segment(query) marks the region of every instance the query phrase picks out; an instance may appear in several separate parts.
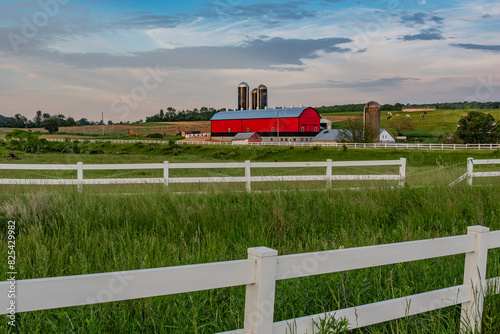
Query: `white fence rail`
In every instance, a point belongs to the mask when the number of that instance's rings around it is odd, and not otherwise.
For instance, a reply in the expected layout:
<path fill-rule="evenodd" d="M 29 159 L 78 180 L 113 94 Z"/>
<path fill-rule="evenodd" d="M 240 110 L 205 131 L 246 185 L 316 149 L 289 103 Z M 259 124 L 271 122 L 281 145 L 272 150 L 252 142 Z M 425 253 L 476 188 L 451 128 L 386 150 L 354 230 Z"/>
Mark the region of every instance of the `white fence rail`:
<path fill-rule="evenodd" d="M 500 159 L 486 159 L 476 160 L 472 158 L 468 158 L 467 161 L 467 171 L 466 176 L 468 185 L 472 185 L 473 183 L 473 178 L 476 177 L 496 177 L 500 176 L 500 171 L 490 172 L 474 172 L 474 165 L 496 165 L 500 164 Z"/>
<path fill-rule="evenodd" d="M 326 142 L 294 142 L 287 141 L 283 142 L 272 142 L 250 143 L 246 144 L 249 146 L 283 146 L 306 147 L 316 146 L 340 148 L 346 147 L 353 149 L 413 149 L 436 150 L 449 150 L 472 149 L 480 150 L 485 149 L 491 150 L 496 149 L 500 149 L 500 144 L 444 144 L 422 143 L 348 143 Z M 241 146 L 241 143 L 224 142 L 206 141 L 186 141 L 178 140 L 176 144 L 197 145 L 233 146 Z"/>
<path fill-rule="evenodd" d="M 347 180 L 387 180 L 398 181 L 400 186 L 404 186 L 406 173 L 406 159 L 402 158 L 398 160 L 350 161 L 335 161 L 329 160 L 321 162 L 252 162 L 248 160 L 242 163 L 170 163 L 166 161 L 162 163 L 140 164 L 84 164 L 80 162 L 74 165 L 46 165 L 16 164 L 0 164 L 0 170 L 77 170 L 77 179 L 0 179 L 0 184 L 37 185 L 77 185 L 80 190 L 83 185 L 158 183 L 167 185 L 171 183 L 203 183 L 238 182 L 245 183 L 247 191 L 251 192 L 251 182 L 301 181 L 326 181 L 327 188 L 331 187 L 332 181 Z M 158 169 L 163 170 L 163 178 L 119 178 L 97 179 L 84 179 L 84 170 L 144 170 Z M 170 170 L 175 169 L 239 169 L 245 169 L 245 176 L 239 177 L 170 177 Z M 323 167 L 327 172 L 323 175 L 299 175 L 277 176 L 252 176 L 251 168 L 311 168 L 313 167 Z M 394 175 L 334 175 L 332 171 L 334 167 L 359 167 L 361 166 L 399 166 L 399 173 Z"/>
<path fill-rule="evenodd" d="M 273 323 L 275 285 L 277 280 L 281 280 L 399 263 L 466 253 L 463 284 L 433 291 L 330 312 L 325 315 L 338 319 L 344 316 L 349 322 L 349 328 L 353 329 L 456 305 L 462 304 L 462 329 L 466 330 L 469 323 L 473 331 L 480 331 L 484 294 L 500 294 L 500 277 L 486 279 L 486 266 L 489 249 L 500 248 L 500 231 L 490 232 L 488 228 L 481 226 L 468 227 L 468 235 L 366 247 L 280 256 L 276 250 L 262 247 L 248 249 L 248 259 L 244 260 L 164 268 L 97 274 L 24 280 L 0 283 L 0 305 L 9 306 L 8 292 L 12 283 L 16 285 L 16 312 L 24 312 L 158 296 L 235 286 L 246 285 L 244 329 L 225 333 L 270 334 L 284 334 L 292 329 L 297 333 L 317 333 L 313 326 L 326 314 L 320 314 Z M 1 307 L 0 314 L 10 314 L 8 307 Z"/>
<path fill-rule="evenodd" d="M 444 144 L 422 143 L 342 143 L 294 142 L 272 142 L 250 143 L 247 146 L 283 146 L 306 147 L 316 146 L 342 148 L 344 145 L 348 148 L 357 149 L 412 149 L 437 150 L 462 150 L 460 149 L 487 150 L 500 149 L 500 144 Z M 79 139 L 73 138 L 68 139 L 46 139 L 49 141 L 65 142 L 66 140 L 73 141 L 82 141 L 94 143 L 103 142 L 108 142 L 116 144 L 137 143 L 154 144 L 152 143 L 163 144 L 169 144 L 169 141 L 161 140 L 137 140 L 89 139 L 83 138 Z M 241 143 L 237 144 L 230 142 L 202 141 L 186 141 L 178 140 L 175 144 L 196 145 L 229 146 L 241 146 Z"/>

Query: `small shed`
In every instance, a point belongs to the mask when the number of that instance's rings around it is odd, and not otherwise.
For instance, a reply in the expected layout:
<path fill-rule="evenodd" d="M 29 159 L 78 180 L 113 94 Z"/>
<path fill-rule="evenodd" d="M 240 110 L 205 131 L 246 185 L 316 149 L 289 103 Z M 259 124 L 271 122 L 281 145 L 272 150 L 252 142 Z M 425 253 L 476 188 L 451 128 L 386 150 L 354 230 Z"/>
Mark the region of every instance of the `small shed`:
<path fill-rule="evenodd" d="M 231 139 L 232 143 L 245 145 L 251 143 L 260 143 L 262 142 L 262 138 L 258 133 L 254 132 L 242 132 L 237 134 Z"/>
<path fill-rule="evenodd" d="M 331 122 L 330 120 L 325 118 L 321 118 L 320 121 L 320 127 L 323 129 L 331 129 L 332 124 L 332 120 Z"/>

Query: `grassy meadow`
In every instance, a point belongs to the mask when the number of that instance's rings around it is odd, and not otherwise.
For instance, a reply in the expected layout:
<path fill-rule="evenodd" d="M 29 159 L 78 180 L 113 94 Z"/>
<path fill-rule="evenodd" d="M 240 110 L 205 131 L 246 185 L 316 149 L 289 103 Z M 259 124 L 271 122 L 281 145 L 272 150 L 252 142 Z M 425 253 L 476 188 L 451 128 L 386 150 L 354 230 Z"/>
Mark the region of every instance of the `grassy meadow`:
<path fill-rule="evenodd" d="M 422 139 L 427 143 L 436 143 L 439 137 L 443 135 L 452 134 L 456 131 L 458 122 L 463 115 L 473 110 L 430 110 L 423 118 L 418 116 L 424 112 L 393 112 L 393 118 L 389 120 L 387 112 L 381 112 L 381 127 L 393 132 L 391 125 L 396 119 L 395 115 L 398 114 L 402 117 L 406 117 L 406 115 L 410 115 L 414 128 L 410 130 L 403 131 L 404 135 L 410 138 L 418 138 Z M 322 116 L 358 116 L 363 114 L 361 112 L 348 112 L 324 114 Z M 491 114 L 496 120 L 500 119 L 500 109 L 494 109 L 488 110 L 474 110 Z M 332 124 L 332 128 L 339 129 L 345 128 L 345 122 L 336 122 Z"/>
<path fill-rule="evenodd" d="M 500 194 L 498 181 L 492 178 L 477 182 L 489 186 L 467 187 L 463 183 L 451 188 L 446 186 L 465 172 L 466 157 L 472 156 L 477 159 L 500 158 L 500 151 L 440 151 L 362 150 L 323 148 L 291 148 L 214 147 L 147 144 L 82 143 L 79 152 L 22 154 L 22 160 L 7 163 L 118 163 L 173 162 L 270 161 L 379 160 L 408 158 L 407 185 L 402 188 L 391 188 L 395 183 L 387 182 L 361 191 L 345 189 L 351 185 L 337 184 L 329 191 L 321 183 L 306 191 L 295 184 L 273 186 L 263 191 L 278 187 L 287 191 L 269 191 L 246 193 L 243 186 L 213 188 L 203 193 L 193 192 L 197 187 L 186 186 L 176 189 L 154 186 L 87 187 L 80 193 L 73 187 L 49 187 L 1 186 L 0 199 L 0 242 L 2 249 L 7 250 L 7 220 L 16 219 L 18 226 L 16 242 L 18 279 L 27 279 L 163 267 L 242 259 L 247 258 L 247 248 L 261 246 L 277 249 L 280 255 L 408 241 L 465 234 L 468 226 L 480 224 L 500 231 Z M 243 328 L 245 287 L 234 287 L 186 294 L 17 314 L 18 326 L 13 330 L 7 324 L 7 317 L 0 323 L 0 331 L 26 333 L 209 333 Z M 462 284 L 464 256 L 462 255 L 277 282 L 274 321 L 279 321 L 423 292 Z M 460 310 L 458 306 L 355 330 L 351 333 L 458 333 Z M 487 297 L 483 322 L 483 333 L 500 333 L 500 295 Z M 500 250 L 489 251 L 487 278 L 500 276 Z M 0 178 L 76 177 L 76 173 L 35 175 L 2 170 Z M 337 173 L 397 173 L 396 169 L 340 170 Z M 303 173 L 323 174 L 325 170 L 283 170 L 278 173 L 292 175 Z M 157 171 L 136 171 L 123 177 L 154 177 Z M 241 171 L 217 170 L 208 173 L 234 175 Z M 109 177 L 118 171 L 108 171 L 109 175 L 95 173 L 94 177 Z M 8 146 L 0 146 L 0 156 L 6 156 Z M 7 263 L 2 263 L 2 274 L 7 272 Z M 270 169 L 261 173 L 277 173 Z"/>

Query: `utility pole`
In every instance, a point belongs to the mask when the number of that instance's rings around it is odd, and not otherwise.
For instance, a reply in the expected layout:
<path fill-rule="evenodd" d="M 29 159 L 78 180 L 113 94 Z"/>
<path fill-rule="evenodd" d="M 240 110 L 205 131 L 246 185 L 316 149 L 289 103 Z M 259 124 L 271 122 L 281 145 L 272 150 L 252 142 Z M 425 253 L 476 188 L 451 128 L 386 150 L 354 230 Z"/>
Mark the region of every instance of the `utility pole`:
<path fill-rule="evenodd" d="M 277 138 L 278 144 L 280 140 L 279 129 L 279 109 L 277 109 Z"/>
<path fill-rule="evenodd" d="M 104 138 L 104 124 L 103 111 L 102 114 L 102 135 Z"/>

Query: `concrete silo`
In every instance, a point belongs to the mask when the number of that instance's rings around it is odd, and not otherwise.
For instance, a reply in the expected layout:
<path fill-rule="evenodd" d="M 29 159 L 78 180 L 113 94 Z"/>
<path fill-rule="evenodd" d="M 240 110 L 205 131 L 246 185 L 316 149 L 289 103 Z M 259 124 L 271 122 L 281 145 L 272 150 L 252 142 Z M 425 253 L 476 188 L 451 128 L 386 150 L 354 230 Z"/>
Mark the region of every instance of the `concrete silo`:
<path fill-rule="evenodd" d="M 365 139 L 371 142 L 379 142 L 380 132 L 380 126 L 381 108 L 380 104 L 374 101 L 371 101 L 365 104 L 364 111 L 364 123 Z"/>
<path fill-rule="evenodd" d="M 265 109 L 268 105 L 268 91 L 266 86 L 262 84 L 258 87 L 258 109 Z"/>
<path fill-rule="evenodd" d="M 258 109 L 258 89 L 256 88 L 254 88 L 251 93 L 251 105 L 252 105 L 251 109 L 256 110 L 254 109 Z"/>
<path fill-rule="evenodd" d="M 248 110 L 249 106 L 249 86 L 247 83 L 243 82 L 239 84 L 238 89 L 238 110 Z"/>

